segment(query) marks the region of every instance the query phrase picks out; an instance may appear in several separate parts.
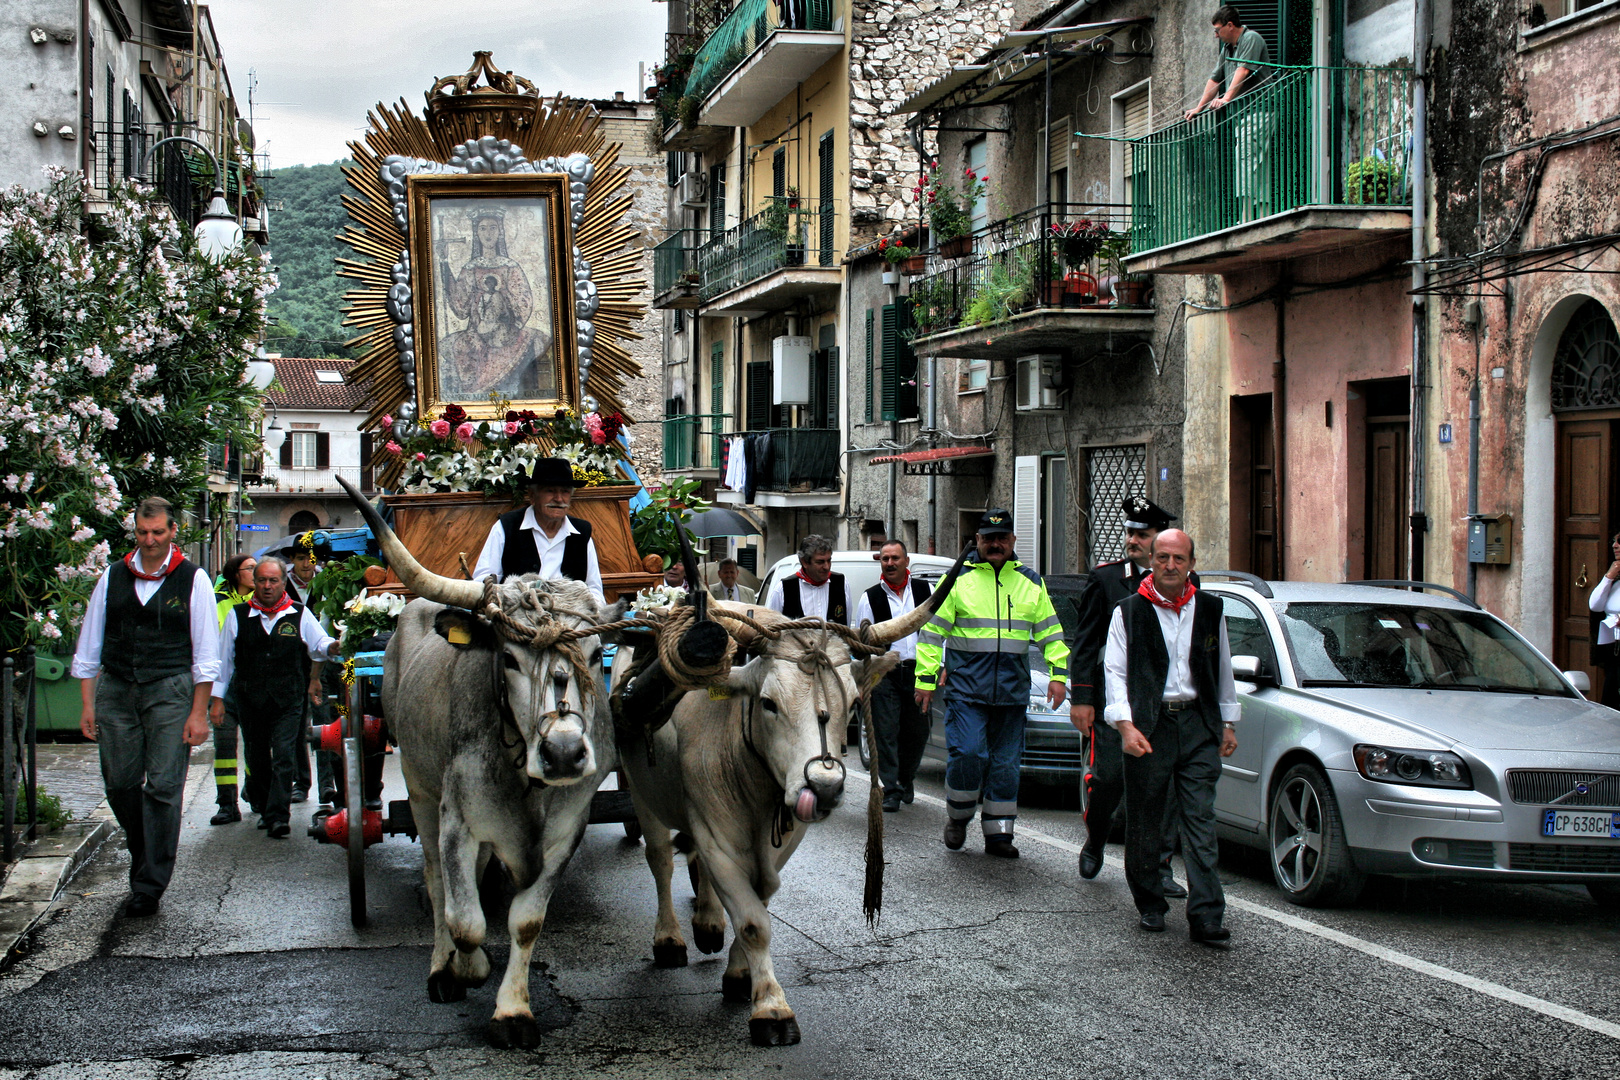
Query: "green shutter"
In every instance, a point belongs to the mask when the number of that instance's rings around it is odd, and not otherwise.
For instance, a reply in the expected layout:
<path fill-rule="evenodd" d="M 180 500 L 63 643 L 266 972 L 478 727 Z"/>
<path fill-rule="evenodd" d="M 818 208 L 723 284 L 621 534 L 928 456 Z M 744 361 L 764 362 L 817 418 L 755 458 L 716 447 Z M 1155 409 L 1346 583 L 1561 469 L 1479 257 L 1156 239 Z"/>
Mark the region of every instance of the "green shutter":
<path fill-rule="evenodd" d="M 712 415 L 710 427 L 715 434 L 713 440 L 713 467 L 720 468 L 724 465 L 724 455 L 722 441 L 719 433 L 725 430 L 722 415 L 725 411 L 724 392 L 724 349 L 723 342 L 717 341 L 712 344 L 710 361 L 711 367 L 711 399 L 710 406 Z"/>
<path fill-rule="evenodd" d="M 761 431 L 771 427 L 772 409 L 771 405 L 772 387 L 771 363 L 767 362 L 750 362 L 746 370 L 746 400 L 747 430 L 752 431 Z"/>
<path fill-rule="evenodd" d="M 865 421 L 870 424 L 875 418 L 875 409 L 874 322 L 874 313 L 872 309 L 868 309 L 865 314 Z"/>
<path fill-rule="evenodd" d="M 881 308 L 881 364 L 882 370 L 881 415 L 884 421 L 896 420 L 897 394 L 898 320 L 896 304 L 889 304 Z"/>
<path fill-rule="evenodd" d="M 773 198 L 780 199 L 785 197 L 786 193 L 785 164 L 785 148 L 779 146 L 772 154 L 772 192 Z"/>
<path fill-rule="evenodd" d="M 834 235 L 833 230 L 833 207 L 835 179 L 835 158 L 834 131 L 828 131 L 819 138 L 818 149 L 819 245 L 820 249 L 819 264 L 823 266 L 832 265 Z"/>

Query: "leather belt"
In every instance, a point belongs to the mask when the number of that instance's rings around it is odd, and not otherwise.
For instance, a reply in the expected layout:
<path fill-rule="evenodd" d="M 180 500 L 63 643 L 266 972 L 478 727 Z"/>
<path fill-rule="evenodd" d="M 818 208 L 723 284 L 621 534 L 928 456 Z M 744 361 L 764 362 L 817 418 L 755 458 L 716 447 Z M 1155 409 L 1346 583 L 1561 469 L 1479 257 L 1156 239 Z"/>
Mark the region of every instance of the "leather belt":
<path fill-rule="evenodd" d="M 1196 699 L 1184 701 L 1162 701 L 1161 705 L 1164 711 L 1173 712 L 1179 712 L 1192 708 L 1197 704 Z"/>

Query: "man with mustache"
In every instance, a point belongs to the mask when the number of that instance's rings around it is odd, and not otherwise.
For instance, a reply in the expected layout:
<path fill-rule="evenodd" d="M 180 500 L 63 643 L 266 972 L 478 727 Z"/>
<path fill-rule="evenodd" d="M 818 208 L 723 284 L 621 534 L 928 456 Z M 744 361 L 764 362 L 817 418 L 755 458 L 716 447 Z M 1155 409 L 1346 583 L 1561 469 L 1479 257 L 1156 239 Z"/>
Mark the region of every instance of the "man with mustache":
<path fill-rule="evenodd" d="M 568 515 L 574 490 L 578 485 L 569 462 L 560 458 L 538 459 L 531 474 L 524 477 L 529 506 L 501 516 L 492 527 L 472 575 L 474 579 L 504 581 L 512 576 L 533 572 L 543 579 L 567 578 L 587 583 L 599 604 L 606 605 L 598 559 L 588 521 Z"/>

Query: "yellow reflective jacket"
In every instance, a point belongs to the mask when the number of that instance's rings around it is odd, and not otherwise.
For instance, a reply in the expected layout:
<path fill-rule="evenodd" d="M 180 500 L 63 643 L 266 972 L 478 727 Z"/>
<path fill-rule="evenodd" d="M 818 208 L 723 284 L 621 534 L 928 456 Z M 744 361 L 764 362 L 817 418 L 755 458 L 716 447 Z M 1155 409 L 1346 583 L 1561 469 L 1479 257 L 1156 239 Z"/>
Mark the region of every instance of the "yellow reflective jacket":
<path fill-rule="evenodd" d="M 931 692 L 937 687 L 941 664 L 948 670 L 952 699 L 988 704 L 1025 705 L 1031 692 L 1029 650 L 1032 644 L 1042 651 L 1054 682 L 1067 683 L 1068 650 L 1060 622 L 1040 575 L 1011 558 L 998 571 L 975 556 L 966 564 L 958 581 L 919 634 L 916 655 L 915 687 Z"/>

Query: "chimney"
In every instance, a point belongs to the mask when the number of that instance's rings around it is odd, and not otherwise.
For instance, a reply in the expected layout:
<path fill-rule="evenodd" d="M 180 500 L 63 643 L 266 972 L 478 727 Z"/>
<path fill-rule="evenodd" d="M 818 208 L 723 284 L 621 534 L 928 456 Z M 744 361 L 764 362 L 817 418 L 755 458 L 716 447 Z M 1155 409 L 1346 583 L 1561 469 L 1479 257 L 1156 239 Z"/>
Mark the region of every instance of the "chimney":
<path fill-rule="evenodd" d="M 617 104 L 621 104 L 625 103 L 625 95 L 623 91 L 617 91 L 614 95 L 614 102 Z"/>

